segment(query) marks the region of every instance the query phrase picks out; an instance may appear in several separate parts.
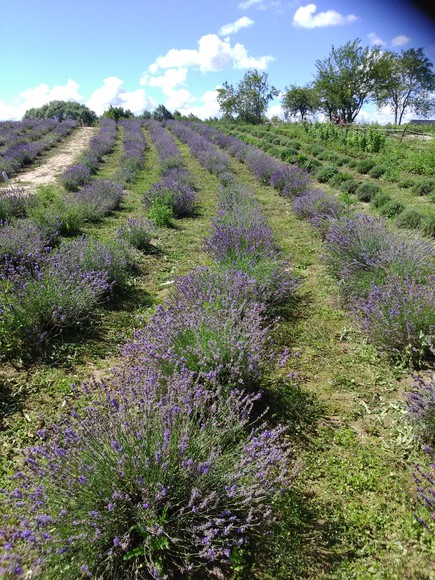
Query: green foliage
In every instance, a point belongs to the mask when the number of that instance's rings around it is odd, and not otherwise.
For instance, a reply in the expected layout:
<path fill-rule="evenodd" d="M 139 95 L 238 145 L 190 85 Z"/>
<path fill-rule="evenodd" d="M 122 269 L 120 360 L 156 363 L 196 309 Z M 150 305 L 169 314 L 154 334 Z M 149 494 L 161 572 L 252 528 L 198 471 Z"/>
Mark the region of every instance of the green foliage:
<path fill-rule="evenodd" d="M 253 69 L 247 71 L 236 89 L 227 82 L 223 83 L 223 87 L 217 89 L 217 100 L 221 110 L 226 118 L 237 118 L 238 121 L 256 125 L 263 124 L 269 101 L 279 94 L 278 90 L 274 86 L 270 87 L 268 83 L 268 75 Z"/>
<path fill-rule="evenodd" d="M 363 174 L 367 174 L 370 170 L 374 168 L 376 164 L 376 162 L 372 159 L 366 158 L 368 159 L 363 159 L 357 164 L 356 169 L 359 173 Z"/>
<path fill-rule="evenodd" d="M 381 216 L 392 218 L 397 217 L 404 209 L 404 205 L 397 201 L 391 200 L 382 205 L 379 212 Z"/>
<path fill-rule="evenodd" d="M 314 113 L 319 109 L 320 103 L 318 95 L 315 89 L 310 85 L 308 84 L 302 87 L 294 85 L 287 89 L 282 99 L 282 107 L 284 112 L 284 116 L 287 121 L 289 117 L 297 117 L 299 114 L 302 121 L 306 120 L 307 115 Z"/>
<path fill-rule="evenodd" d="M 407 208 L 398 214 L 395 222 L 397 227 L 413 229 L 414 228 L 419 228 L 421 224 L 423 216 L 421 212 L 413 208 Z"/>
<path fill-rule="evenodd" d="M 156 197 L 152 199 L 151 205 L 147 213 L 147 217 L 155 223 L 159 227 L 172 227 L 173 213 L 173 209 L 164 198 Z"/>
<path fill-rule="evenodd" d="M 392 200 L 391 196 L 386 193 L 382 191 L 378 191 L 373 197 L 371 200 L 372 205 L 376 208 L 380 208 L 381 207 Z"/>
<path fill-rule="evenodd" d="M 86 125 L 91 125 L 97 121 L 97 114 L 84 105 L 71 101 L 64 101 L 56 100 L 37 108 L 32 108 L 26 111 L 22 119 L 48 119 L 53 118 L 62 121 L 66 119 L 74 119 Z"/>
<path fill-rule="evenodd" d="M 417 195 L 421 196 L 435 194 L 435 180 L 430 179 L 426 179 L 416 182 L 412 187 L 412 191 Z"/>
<path fill-rule="evenodd" d="M 432 70 L 434 64 L 425 56 L 422 48 L 402 50 L 400 55 L 390 51 L 384 52 L 384 56 L 388 64 L 389 74 L 385 82 L 377 88 L 375 99 L 378 107 L 390 106 L 394 116 L 394 125 L 401 125 L 405 112 L 412 111 L 419 115 L 427 117 L 435 110 L 435 101 L 432 94 L 435 89 L 435 75 Z"/>
<path fill-rule="evenodd" d="M 134 118 L 134 114 L 128 109 L 124 109 L 124 108 L 120 106 L 114 107 L 111 104 L 108 109 L 103 113 L 102 118 L 109 118 L 114 120 L 117 122 L 121 119 L 125 118 L 126 119 Z"/>
<path fill-rule="evenodd" d="M 325 183 L 327 182 L 334 176 L 338 173 L 338 171 L 337 167 L 333 166 L 327 166 L 318 170 L 315 174 L 316 179 L 321 183 Z"/>
<path fill-rule="evenodd" d="M 360 183 L 356 189 L 355 193 L 360 201 L 369 202 L 373 198 L 376 193 L 380 192 L 380 188 L 378 185 L 370 183 Z"/>
<path fill-rule="evenodd" d="M 386 171 L 386 168 L 380 165 L 375 165 L 368 173 L 372 178 L 377 179 L 384 175 Z"/>
<path fill-rule="evenodd" d="M 172 120 L 174 119 L 174 117 L 170 111 L 162 104 L 161 104 L 157 106 L 157 108 L 153 111 L 152 115 L 152 119 L 159 121 Z"/>
<path fill-rule="evenodd" d="M 387 61 L 379 47 L 362 47 L 359 38 L 348 42 L 343 46 L 336 49 L 333 45 L 328 57 L 323 60 L 316 60 L 317 73 L 314 86 L 320 97 L 323 110 L 328 114 L 330 119 L 335 112 L 340 112 L 346 123 L 352 123 L 359 113 L 364 104 L 372 100 L 376 89 L 385 82 L 388 74 Z"/>

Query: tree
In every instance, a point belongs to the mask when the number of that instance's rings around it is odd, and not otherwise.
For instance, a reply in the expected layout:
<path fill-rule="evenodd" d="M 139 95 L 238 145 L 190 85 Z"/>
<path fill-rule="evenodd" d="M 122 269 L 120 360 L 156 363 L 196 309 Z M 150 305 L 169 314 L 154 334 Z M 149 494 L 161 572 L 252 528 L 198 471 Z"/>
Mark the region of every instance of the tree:
<path fill-rule="evenodd" d="M 260 124 L 264 122 L 269 101 L 279 94 L 278 89 L 269 86 L 267 73 L 258 73 L 256 69 L 247 71 L 242 80 L 236 89 L 231 85 L 225 82 L 222 87 L 217 90 L 218 93 L 217 98 L 220 108 L 224 115 L 224 118 L 232 118 L 236 116 L 237 120 L 247 123 L 256 124 Z"/>
<path fill-rule="evenodd" d="M 123 118 L 127 119 L 134 118 L 134 114 L 128 109 L 124 109 L 124 108 L 120 106 L 114 107 L 111 104 L 108 109 L 103 113 L 102 118 L 109 118 L 115 120 L 117 123 L 119 119 Z"/>
<path fill-rule="evenodd" d="M 330 119 L 334 113 L 339 112 L 346 123 L 352 123 L 360 112 L 362 106 L 374 98 L 375 91 L 387 80 L 389 71 L 388 58 L 379 47 L 370 48 L 361 46 L 360 40 L 356 39 L 339 48 L 332 47 L 330 55 L 325 59 L 316 61 L 317 75 L 315 79 L 315 87 L 318 92 L 323 110 L 327 113 Z"/>
<path fill-rule="evenodd" d="M 300 115 L 302 121 L 306 120 L 307 115 L 315 112 L 319 109 L 320 105 L 319 97 L 317 91 L 309 84 L 308 84 L 301 87 L 294 85 L 287 89 L 282 99 L 282 107 L 284 112 L 284 116 L 287 121 L 289 117 Z"/>
<path fill-rule="evenodd" d="M 417 114 L 426 117 L 435 111 L 435 99 L 433 93 L 435 89 L 435 75 L 432 71 L 433 64 L 424 54 L 422 48 L 416 49 L 411 48 L 400 53 L 387 52 L 390 69 L 389 80 L 377 90 L 375 99 L 378 107 L 389 106 L 394 116 L 395 124 L 400 125 L 406 111 L 413 111 Z"/>
<path fill-rule="evenodd" d="M 153 111 L 152 116 L 152 118 L 157 121 L 172 120 L 174 119 L 174 117 L 170 111 L 162 104 L 161 104 Z"/>
<path fill-rule="evenodd" d="M 45 119 L 47 118 L 56 119 L 61 122 L 66 119 L 74 119 L 85 125 L 90 125 L 97 121 L 97 117 L 96 113 L 84 105 L 73 101 L 64 101 L 56 100 L 37 108 L 32 108 L 26 111 L 23 117 L 23 120 L 30 119 Z"/>

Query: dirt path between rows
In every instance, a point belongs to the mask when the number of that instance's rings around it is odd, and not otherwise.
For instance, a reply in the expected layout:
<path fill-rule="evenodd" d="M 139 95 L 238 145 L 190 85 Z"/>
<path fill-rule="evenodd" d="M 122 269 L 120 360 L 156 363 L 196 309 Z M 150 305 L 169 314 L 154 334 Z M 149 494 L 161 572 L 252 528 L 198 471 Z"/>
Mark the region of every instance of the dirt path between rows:
<path fill-rule="evenodd" d="M 95 133 L 95 128 L 91 127 L 78 127 L 66 140 L 59 144 L 53 152 L 49 153 L 49 157 L 41 161 L 40 165 L 22 172 L 18 175 L 10 180 L 13 186 L 23 187 L 26 189 L 32 188 L 38 185 L 45 185 L 52 182 L 64 171 L 66 167 L 74 163 L 79 155 L 88 145 L 91 138 Z"/>

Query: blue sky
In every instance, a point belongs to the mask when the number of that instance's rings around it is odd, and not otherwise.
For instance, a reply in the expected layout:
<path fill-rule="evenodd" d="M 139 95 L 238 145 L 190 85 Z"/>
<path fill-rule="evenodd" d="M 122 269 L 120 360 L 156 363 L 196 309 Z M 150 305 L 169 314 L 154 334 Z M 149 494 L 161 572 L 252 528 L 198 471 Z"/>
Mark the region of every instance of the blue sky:
<path fill-rule="evenodd" d="M 427 57 L 435 64 L 435 22 L 416 2 L 396 0 L 320 0 L 308 1 L 290 0 L 165 0 L 0 0 L 1 33 L 0 66 L 0 119 L 20 119 L 27 108 L 40 106 L 54 99 L 79 101 L 100 114 L 111 105 L 128 108 L 137 114 L 163 103 L 170 111 L 191 112 L 202 118 L 219 115 L 215 89 L 227 81 L 236 86 L 249 68 L 268 73 L 268 82 L 283 92 L 291 84 L 302 85 L 313 80 L 316 71 L 315 62 L 327 57 L 333 44 L 336 48 L 359 37 L 363 46 L 379 44 L 388 49 L 423 48 Z M 378 111 L 368 106 L 356 120 L 386 122 L 392 120 L 388 110 Z M 269 114 L 281 114 L 280 102 L 277 98 L 271 105 Z"/>

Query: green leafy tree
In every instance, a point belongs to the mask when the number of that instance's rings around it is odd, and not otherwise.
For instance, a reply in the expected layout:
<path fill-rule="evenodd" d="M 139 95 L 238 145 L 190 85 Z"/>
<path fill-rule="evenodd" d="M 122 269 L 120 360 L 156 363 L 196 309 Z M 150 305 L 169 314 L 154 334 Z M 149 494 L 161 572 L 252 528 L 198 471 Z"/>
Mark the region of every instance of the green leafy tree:
<path fill-rule="evenodd" d="M 97 117 L 96 113 L 84 105 L 73 101 L 66 101 L 54 100 L 38 108 L 32 108 L 26 111 L 23 117 L 23 120 L 30 119 L 45 119 L 47 118 L 56 119 L 61 122 L 66 119 L 74 119 L 85 125 L 90 125 L 97 121 Z"/>
<path fill-rule="evenodd" d="M 297 117 L 299 114 L 302 121 L 306 120 L 307 115 L 315 113 L 320 107 L 320 100 L 317 92 L 312 85 L 308 84 L 300 87 L 293 85 L 286 89 L 286 92 L 282 98 L 282 107 L 284 112 L 284 116 L 287 121 L 289 117 Z"/>
<path fill-rule="evenodd" d="M 331 119 L 333 113 L 339 112 L 346 123 L 352 123 L 360 112 L 363 105 L 374 99 L 375 92 L 387 81 L 390 68 L 388 62 L 388 57 L 381 51 L 380 47 L 362 47 L 359 39 L 347 42 L 344 46 L 337 48 L 333 47 L 327 59 L 316 61 L 317 73 L 314 86 L 319 94 L 322 108 Z"/>
<path fill-rule="evenodd" d="M 235 90 L 233 86 L 226 82 L 218 90 L 217 100 L 225 118 L 232 118 L 236 117 L 241 122 L 253 124 L 260 124 L 264 122 L 268 104 L 274 97 L 278 96 L 279 92 L 276 88 L 268 85 L 268 76 L 265 72 L 260 74 L 257 70 L 248 70 Z"/>
<path fill-rule="evenodd" d="M 173 120 L 174 118 L 173 114 L 162 104 L 161 104 L 153 111 L 152 116 L 153 119 L 159 121 L 169 120 Z"/>
<path fill-rule="evenodd" d="M 435 111 L 435 99 L 433 93 L 435 89 L 435 75 L 432 69 L 434 64 L 425 56 L 422 48 L 415 49 L 411 48 L 398 54 L 393 52 L 386 53 L 390 70 L 388 81 L 376 91 L 376 103 L 378 107 L 389 106 L 394 116 L 395 124 L 400 125 L 406 112 L 411 111 L 426 118 Z"/>
<path fill-rule="evenodd" d="M 114 107 L 110 105 L 108 110 L 103 113 L 102 118 L 109 118 L 115 120 L 117 123 L 119 119 L 124 118 L 128 119 L 129 118 L 134 118 L 134 114 L 128 109 L 124 109 L 124 108 L 120 106 Z"/>

